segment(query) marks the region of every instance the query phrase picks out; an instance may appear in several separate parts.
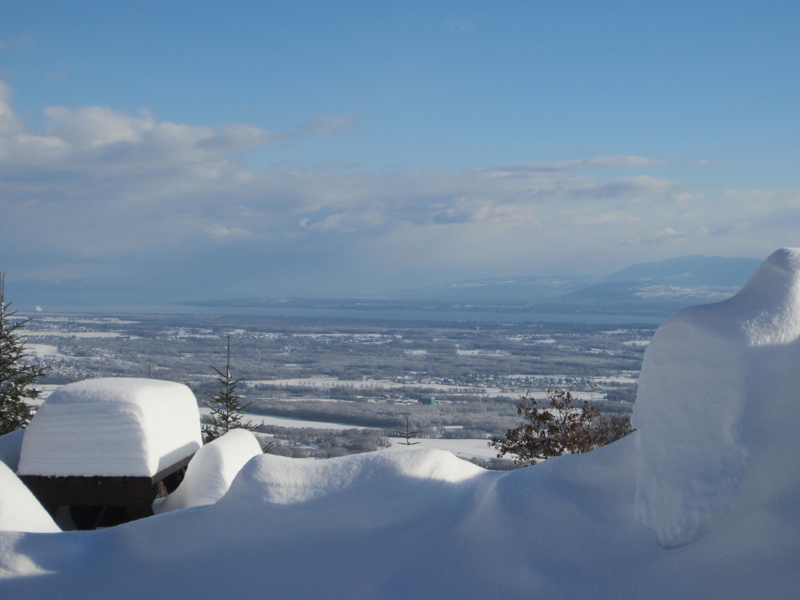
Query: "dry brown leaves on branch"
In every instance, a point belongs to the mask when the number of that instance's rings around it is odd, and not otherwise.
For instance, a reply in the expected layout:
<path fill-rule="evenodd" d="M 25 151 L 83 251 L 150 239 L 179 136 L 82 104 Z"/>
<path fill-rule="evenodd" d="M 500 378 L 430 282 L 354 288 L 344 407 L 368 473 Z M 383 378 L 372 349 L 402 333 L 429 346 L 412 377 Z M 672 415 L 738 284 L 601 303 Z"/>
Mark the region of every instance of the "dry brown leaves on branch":
<path fill-rule="evenodd" d="M 517 408 L 518 415 L 525 417 L 525 422 L 508 431 L 505 438 L 493 438 L 491 443 L 498 451 L 498 459 L 507 454 L 513 454 L 515 463 L 533 465 L 542 460 L 555 456 L 588 452 L 617 440 L 632 432 L 629 415 L 603 415 L 598 408 L 585 401 L 580 401 L 576 407 L 570 389 L 547 389 L 548 402 L 534 400 L 529 394 L 522 398 Z"/>

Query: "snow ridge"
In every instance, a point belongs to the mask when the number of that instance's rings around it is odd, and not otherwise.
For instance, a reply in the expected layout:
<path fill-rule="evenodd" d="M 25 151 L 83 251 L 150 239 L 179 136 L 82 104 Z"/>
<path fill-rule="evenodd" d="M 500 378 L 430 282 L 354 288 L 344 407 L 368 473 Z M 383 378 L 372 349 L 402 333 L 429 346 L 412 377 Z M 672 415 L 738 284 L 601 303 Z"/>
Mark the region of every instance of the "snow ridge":
<path fill-rule="evenodd" d="M 739 492 L 745 474 L 751 453 L 765 444 L 769 434 L 758 423 L 767 406 L 793 402 L 799 382 L 796 368 L 782 368 L 791 363 L 800 364 L 797 341 L 800 336 L 800 249 L 788 248 L 774 252 L 736 296 L 716 304 L 688 308 L 675 313 L 658 329 L 645 354 L 632 424 L 638 429 L 637 448 L 639 455 L 635 512 L 638 519 L 655 531 L 661 544 L 666 547 L 682 546 L 698 539 L 728 511 Z"/>

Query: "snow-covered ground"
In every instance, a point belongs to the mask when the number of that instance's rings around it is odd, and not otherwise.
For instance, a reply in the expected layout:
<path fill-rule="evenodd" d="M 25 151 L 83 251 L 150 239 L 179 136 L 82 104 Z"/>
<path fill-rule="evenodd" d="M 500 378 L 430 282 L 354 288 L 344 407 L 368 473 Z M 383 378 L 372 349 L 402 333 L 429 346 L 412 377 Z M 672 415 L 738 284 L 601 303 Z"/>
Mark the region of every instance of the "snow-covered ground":
<path fill-rule="evenodd" d="M 437 439 L 419 438 L 411 441 L 415 443 L 411 448 L 435 449 L 448 451 L 457 456 L 469 459 L 473 457 L 484 458 L 496 458 L 496 452 L 488 444 L 488 439 Z M 330 429 L 335 430 L 358 429 L 371 429 L 367 427 L 337 423 L 310 421 L 289 418 L 265 416 L 253 413 L 245 413 L 245 418 L 250 420 L 257 425 L 263 424 L 284 427 Z M 379 452 L 394 452 L 408 449 L 410 447 L 400 443 L 402 438 L 391 438 L 392 446 Z M 201 414 L 209 414 L 211 410 L 206 407 L 200 407 Z"/>
<path fill-rule="evenodd" d="M 773 253 L 738 295 L 721 303 L 682 310 L 663 323 L 646 351 L 634 416 L 636 433 L 589 454 L 558 457 L 529 468 L 503 473 L 485 471 L 446 452 L 417 446 L 327 460 L 299 460 L 260 454 L 247 461 L 220 500 L 97 532 L 29 533 L 50 527 L 34 503 L 13 483 L 0 488 L 0 551 L 0 598 L 131 599 L 146 595 L 157 598 L 430 599 L 542 598 L 553 599 L 800 599 L 800 436 L 796 435 L 800 417 L 800 248 Z M 209 460 L 208 473 L 225 461 Z"/>
<path fill-rule="evenodd" d="M 411 440 L 412 444 L 419 444 L 406 447 L 404 438 L 391 438 L 392 444 L 390 447 L 379 451 L 380 452 L 398 452 L 416 448 L 423 449 L 435 449 L 449 452 L 462 458 L 469 459 L 474 457 L 487 459 L 497 457 L 497 451 L 490 447 L 487 439 L 438 439 L 416 438 Z"/>
<path fill-rule="evenodd" d="M 25 350 L 31 355 L 44 358 L 45 357 L 58 357 L 65 356 L 59 352 L 58 347 L 44 344 L 35 344 L 29 343 L 25 345 Z"/>
<path fill-rule="evenodd" d="M 507 397 L 526 393 L 523 387 L 512 391 L 508 388 L 494 387 L 473 387 L 447 384 L 418 382 L 406 383 L 388 380 L 367 379 L 361 380 L 343 380 L 330 377 L 307 377 L 301 378 L 266 380 L 249 380 L 244 382 L 245 386 L 254 387 L 260 384 L 278 387 L 284 386 L 291 387 L 306 387 L 311 394 L 316 390 L 325 390 L 336 387 L 344 386 L 356 389 L 365 389 L 382 388 L 388 390 L 410 389 L 415 390 L 434 390 L 449 394 L 463 394 L 480 395 L 493 398 L 503 396 Z M 601 400 L 606 396 L 602 393 L 587 391 L 574 391 L 573 395 L 576 399 L 587 400 Z M 602 379 L 608 382 L 635 382 L 635 379 L 619 378 Z M 544 398 L 547 394 L 543 391 L 534 392 L 536 398 Z M 325 400 L 325 398 L 309 398 L 317 400 Z"/>
<path fill-rule="evenodd" d="M 40 337 L 63 337 L 86 338 L 112 338 L 121 337 L 125 335 L 117 332 L 75 332 L 51 330 L 25 330 L 20 335 L 27 338 Z M 128 338 L 133 336 L 124 336 Z"/>
<path fill-rule="evenodd" d="M 340 430 L 353 429 L 370 429 L 367 427 L 338 423 L 317 421 L 310 421 L 285 417 L 268 416 L 254 413 L 245 412 L 242 413 L 245 420 L 249 420 L 256 425 L 270 425 L 291 428 L 310 428 Z M 208 415 L 212 412 L 208 407 L 203 406 L 199 408 L 201 415 Z"/>
<path fill-rule="evenodd" d="M 629 346 L 631 346 L 644 347 L 650 344 L 650 340 L 634 340 L 632 341 L 627 341 L 622 343 Z"/>

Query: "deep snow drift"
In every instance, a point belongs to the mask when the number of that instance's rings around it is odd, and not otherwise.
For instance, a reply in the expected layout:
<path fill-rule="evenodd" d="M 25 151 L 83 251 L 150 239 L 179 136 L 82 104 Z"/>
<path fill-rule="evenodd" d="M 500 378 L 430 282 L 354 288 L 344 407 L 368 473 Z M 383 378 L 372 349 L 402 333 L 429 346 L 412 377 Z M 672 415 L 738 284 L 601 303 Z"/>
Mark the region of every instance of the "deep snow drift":
<path fill-rule="evenodd" d="M 212 504 L 220 499 L 228 490 L 236 475 L 252 457 L 263 454 L 257 438 L 248 430 L 238 429 L 229 432 L 201 448 L 191 460 L 184 479 L 177 490 L 168 496 L 164 502 L 158 506 L 157 512 L 161 513 L 179 509 Z"/>
<path fill-rule="evenodd" d="M 688 543 L 698 538 L 735 504 L 748 511 L 763 503 L 786 502 L 800 487 L 800 467 L 798 463 L 800 412 L 800 249 L 782 249 L 771 255 L 736 296 L 717 304 L 687 308 L 674 314 L 658 329 L 645 354 L 632 425 L 639 430 L 637 448 L 640 459 L 637 481 L 636 516 L 655 530 L 661 543 L 668 547 Z"/>
<path fill-rule="evenodd" d="M 264 597 L 275 598 L 542 598 L 553 599 L 800 598 L 800 465 L 799 341 L 800 250 L 782 250 L 772 255 L 737 296 L 723 303 L 680 311 L 662 326 L 647 351 L 635 410 L 636 434 L 588 454 L 554 458 L 534 467 L 506 473 L 488 472 L 444 452 L 414 449 L 393 453 L 373 453 L 323 461 L 300 461 L 274 456 L 255 456 L 243 467 L 224 496 L 213 505 L 175 511 L 105 531 L 46 534 L 3 532 L 0 541 L 0 595 L 16 598 L 140 598 L 143 586 L 156 598 Z"/>
<path fill-rule="evenodd" d="M 18 471 L 22 475 L 65 476 L 151 476 L 190 455 L 201 447 L 199 410 L 194 395 L 186 385 L 159 380 L 131 378 L 100 378 L 66 385 L 51 394 L 34 416 L 24 435 Z"/>

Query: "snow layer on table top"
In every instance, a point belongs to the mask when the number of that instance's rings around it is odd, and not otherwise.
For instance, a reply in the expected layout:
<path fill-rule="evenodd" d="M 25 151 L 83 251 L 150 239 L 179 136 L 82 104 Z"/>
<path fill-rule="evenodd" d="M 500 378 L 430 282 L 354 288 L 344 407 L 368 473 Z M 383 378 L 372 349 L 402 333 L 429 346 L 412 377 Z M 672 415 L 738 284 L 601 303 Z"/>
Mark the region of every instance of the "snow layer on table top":
<path fill-rule="evenodd" d="M 19 430 L 0 436 L 0 461 L 8 466 L 12 471 L 16 471 L 18 466 L 23 438 L 24 434 L 24 430 Z"/>
<path fill-rule="evenodd" d="M 131 378 L 106 378 L 88 380 L 64 386 L 51 394 L 33 418 L 24 436 L 18 472 L 25 475 L 62 476 L 150 476 L 194 453 L 201 445 L 199 413 L 195 397 L 186 385 L 165 381 Z"/>
<path fill-rule="evenodd" d="M 158 506 L 157 512 L 161 513 L 189 507 L 213 504 L 226 493 L 236 475 L 252 457 L 262 455 L 262 449 L 255 436 L 247 430 L 240 429 L 229 432 L 201 448 L 195 455 L 190 462 L 184 479 L 176 491 L 168 496 L 165 501 Z"/>
<path fill-rule="evenodd" d="M 5 463 L 0 462 L 0 531 L 36 532 L 45 533 L 61 532 L 61 530 L 27 487 Z"/>
<path fill-rule="evenodd" d="M 736 296 L 716 304 L 688 308 L 675 313 L 658 329 L 645 353 L 632 425 L 638 429 L 639 462 L 635 511 L 639 519 L 654 530 L 663 546 L 677 546 L 697 540 L 728 511 L 764 499 L 781 501 L 800 484 L 800 436 L 797 432 L 800 415 L 800 249 L 781 249 L 771 255 Z"/>

